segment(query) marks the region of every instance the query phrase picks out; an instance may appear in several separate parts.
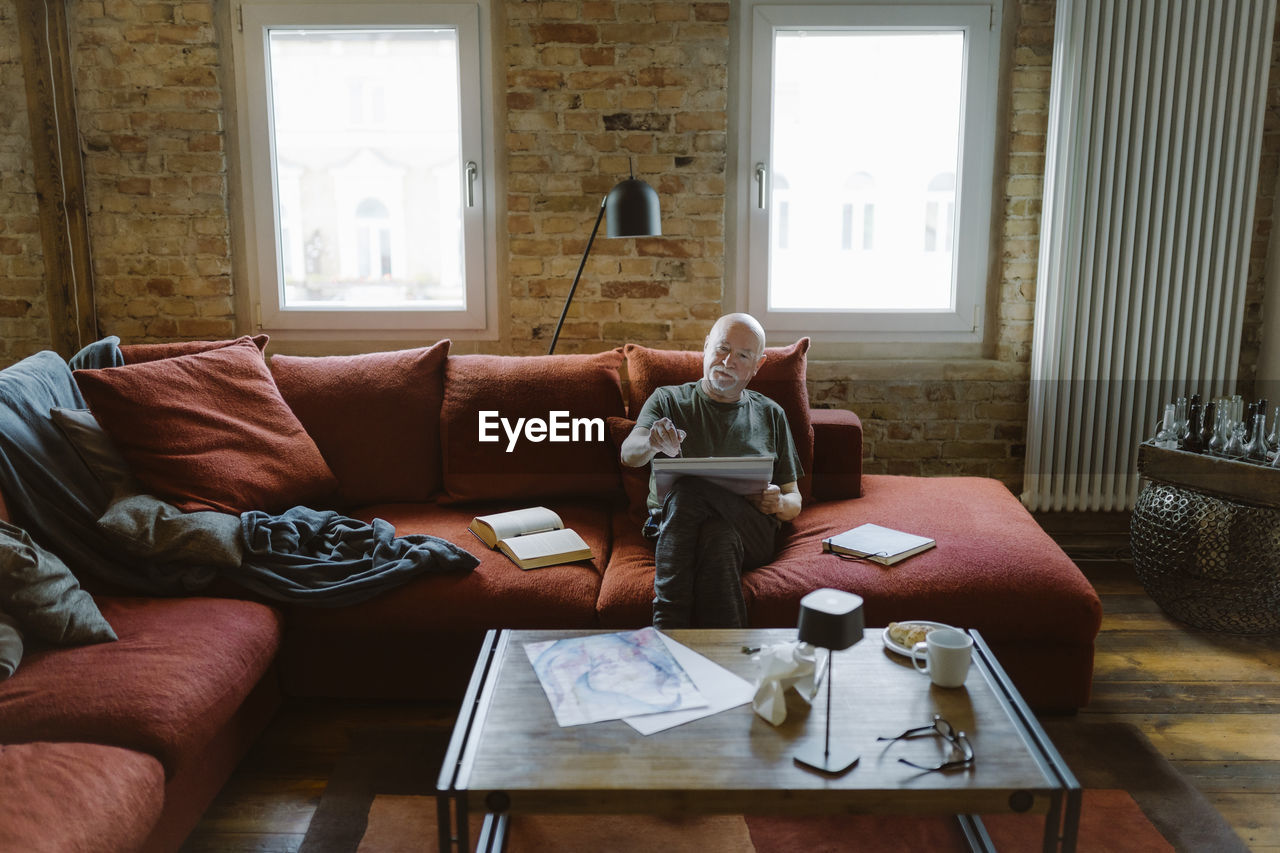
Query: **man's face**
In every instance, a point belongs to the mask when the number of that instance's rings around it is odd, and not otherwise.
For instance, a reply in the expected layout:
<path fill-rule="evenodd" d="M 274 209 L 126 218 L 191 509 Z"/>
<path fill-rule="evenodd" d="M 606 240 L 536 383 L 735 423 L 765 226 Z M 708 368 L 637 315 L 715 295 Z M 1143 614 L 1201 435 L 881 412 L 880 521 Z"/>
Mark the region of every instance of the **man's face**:
<path fill-rule="evenodd" d="M 749 326 L 738 322 L 713 328 L 704 346 L 704 388 L 713 399 L 725 402 L 734 402 L 739 399 L 742 391 L 757 372 L 763 357 L 758 338 Z"/>

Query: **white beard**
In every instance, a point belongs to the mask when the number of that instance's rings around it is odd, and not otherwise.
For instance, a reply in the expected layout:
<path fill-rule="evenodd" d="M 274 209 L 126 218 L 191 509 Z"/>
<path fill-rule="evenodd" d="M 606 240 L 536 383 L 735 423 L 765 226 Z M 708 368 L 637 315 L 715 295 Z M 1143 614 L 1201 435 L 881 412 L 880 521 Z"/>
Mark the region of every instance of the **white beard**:
<path fill-rule="evenodd" d="M 715 390 L 720 393 L 725 393 L 731 390 L 737 383 L 737 379 L 728 373 L 713 368 L 708 377 L 710 383 Z"/>

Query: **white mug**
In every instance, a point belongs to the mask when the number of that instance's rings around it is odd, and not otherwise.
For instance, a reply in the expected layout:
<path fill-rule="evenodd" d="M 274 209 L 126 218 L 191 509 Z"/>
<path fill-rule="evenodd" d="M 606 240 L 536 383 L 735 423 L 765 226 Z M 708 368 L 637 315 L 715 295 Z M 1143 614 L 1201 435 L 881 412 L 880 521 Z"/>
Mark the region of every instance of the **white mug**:
<path fill-rule="evenodd" d="M 966 633 L 952 629 L 935 629 L 927 635 L 925 641 L 915 644 L 912 650 L 913 664 L 918 671 L 929 674 L 933 683 L 940 687 L 958 687 L 964 684 L 970 664 L 973 639 Z"/>

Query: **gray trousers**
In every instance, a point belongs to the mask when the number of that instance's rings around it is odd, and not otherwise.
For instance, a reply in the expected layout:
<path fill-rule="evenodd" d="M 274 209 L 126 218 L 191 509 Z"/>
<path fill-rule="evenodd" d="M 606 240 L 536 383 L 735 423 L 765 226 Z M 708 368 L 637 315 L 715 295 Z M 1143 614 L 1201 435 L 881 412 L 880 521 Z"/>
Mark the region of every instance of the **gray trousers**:
<path fill-rule="evenodd" d="M 741 585 L 742 573 L 769 562 L 776 550 L 776 534 L 781 524 L 776 519 L 757 510 L 743 497 L 698 477 L 679 478 L 665 499 L 655 547 L 655 573 L 653 609 L 653 626 L 662 629 L 693 627 L 710 628 L 747 627 L 747 612 Z"/>

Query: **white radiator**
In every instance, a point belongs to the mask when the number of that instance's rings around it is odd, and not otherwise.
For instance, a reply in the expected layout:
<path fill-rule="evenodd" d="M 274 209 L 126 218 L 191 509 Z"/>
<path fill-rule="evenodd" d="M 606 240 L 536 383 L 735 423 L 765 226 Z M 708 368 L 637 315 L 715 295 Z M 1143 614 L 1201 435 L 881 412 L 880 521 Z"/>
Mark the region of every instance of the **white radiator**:
<path fill-rule="evenodd" d="M 1194 391 L 1208 399 L 1235 387 L 1276 0 L 1058 0 L 1034 328 L 1023 503 L 1031 510 L 1119 510 L 1132 508 L 1137 493 L 1136 445 L 1152 435 L 1165 403 Z"/>

